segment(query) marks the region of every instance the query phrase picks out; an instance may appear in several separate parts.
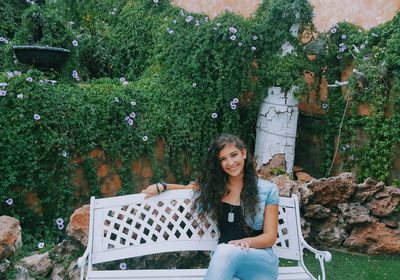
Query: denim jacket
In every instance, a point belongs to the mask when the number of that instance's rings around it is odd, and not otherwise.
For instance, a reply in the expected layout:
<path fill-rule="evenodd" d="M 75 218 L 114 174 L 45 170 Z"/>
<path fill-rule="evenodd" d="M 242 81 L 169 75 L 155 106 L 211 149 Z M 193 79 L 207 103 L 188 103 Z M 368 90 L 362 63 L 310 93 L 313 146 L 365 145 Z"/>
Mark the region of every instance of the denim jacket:
<path fill-rule="evenodd" d="M 266 206 L 269 205 L 275 204 L 275 205 L 279 204 L 279 197 L 278 190 L 275 184 L 269 181 L 258 178 L 258 188 L 259 196 L 258 209 L 256 210 L 256 214 L 253 221 L 249 216 L 245 216 L 245 220 L 248 226 L 255 230 L 262 230 L 264 221 L 264 211 Z"/>

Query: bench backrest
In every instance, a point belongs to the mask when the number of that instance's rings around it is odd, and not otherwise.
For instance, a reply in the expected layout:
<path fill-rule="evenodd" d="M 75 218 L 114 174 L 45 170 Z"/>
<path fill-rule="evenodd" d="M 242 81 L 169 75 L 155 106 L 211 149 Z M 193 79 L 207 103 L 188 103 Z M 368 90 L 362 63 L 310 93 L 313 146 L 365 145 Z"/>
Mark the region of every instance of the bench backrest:
<path fill-rule="evenodd" d="M 200 222 L 196 213 L 192 213 L 192 206 L 193 190 L 178 190 L 164 193 L 152 198 L 144 199 L 144 195 L 140 194 L 129 195 L 117 197 L 97 199 L 91 198 L 91 219 L 89 233 L 89 242 L 88 246 L 92 246 L 89 262 L 93 264 L 157 253 L 177 251 L 190 251 L 213 250 L 217 245 L 219 234 L 215 222 L 208 218 L 205 222 Z M 297 197 L 287 198 L 280 197 L 278 236 L 276 244 L 273 248 L 278 257 L 296 260 L 300 260 L 299 223 L 299 218 Z"/>

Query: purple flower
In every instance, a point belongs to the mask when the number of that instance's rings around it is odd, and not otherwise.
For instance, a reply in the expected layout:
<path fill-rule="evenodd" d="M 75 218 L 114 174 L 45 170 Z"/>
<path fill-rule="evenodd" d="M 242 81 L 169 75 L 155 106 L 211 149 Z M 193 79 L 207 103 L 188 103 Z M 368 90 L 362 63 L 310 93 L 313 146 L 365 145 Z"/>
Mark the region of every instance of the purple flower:
<path fill-rule="evenodd" d="M 8 198 L 5 202 L 7 205 L 11 206 L 13 203 L 13 199 L 12 198 Z"/>
<path fill-rule="evenodd" d="M 59 225 L 64 224 L 64 221 L 61 217 L 56 219 L 56 224 Z"/>
<path fill-rule="evenodd" d="M 38 114 L 34 114 L 34 120 L 38 121 L 39 120 L 41 119 L 41 116 Z"/>
<path fill-rule="evenodd" d="M 57 226 L 59 230 L 65 229 L 64 228 L 64 224 L 58 224 Z"/>
<path fill-rule="evenodd" d="M 230 27 L 229 30 L 231 33 L 236 34 L 237 33 L 237 29 L 233 27 Z"/>
<path fill-rule="evenodd" d="M 199 20 L 196 20 L 195 22 L 195 26 L 200 26 L 200 24 Z"/>
<path fill-rule="evenodd" d="M 72 43 L 73 46 L 76 47 L 78 46 L 78 41 L 77 40 L 73 40 Z"/>
<path fill-rule="evenodd" d="M 19 76 L 23 73 L 20 71 L 14 71 L 14 75 Z"/>
<path fill-rule="evenodd" d="M 136 113 L 135 112 L 131 112 L 130 116 L 129 114 L 130 118 L 134 119 L 136 117 Z"/>
<path fill-rule="evenodd" d="M 340 54 L 341 53 L 345 51 L 346 49 L 346 47 L 342 47 L 340 48 L 339 49 Z"/>
<path fill-rule="evenodd" d="M 236 104 L 231 104 L 231 109 L 234 110 L 238 107 L 237 106 Z"/>
<path fill-rule="evenodd" d="M 214 119 L 218 117 L 218 114 L 215 112 L 211 114 L 211 117 Z"/>
<path fill-rule="evenodd" d="M 204 19 L 205 22 L 208 22 L 209 19 L 207 15 Z"/>
<path fill-rule="evenodd" d="M 144 138 L 142 138 L 144 142 L 148 141 L 148 136 L 146 135 L 144 136 L 142 137 Z"/>
<path fill-rule="evenodd" d="M 340 42 L 339 47 L 345 47 L 345 44 L 343 43 L 341 43 Z"/>
<path fill-rule="evenodd" d="M 185 21 L 188 23 L 192 21 L 193 19 L 194 18 L 190 15 L 186 17 Z"/>
<path fill-rule="evenodd" d="M 128 125 L 132 126 L 134 124 L 134 120 L 130 118 L 127 120 Z"/>
<path fill-rule="evenodd" d="M 33 81 L 32 77 L 27 77 L 29 78 L 26 78 L 27 83 L 28 82 L 32 82 Z"/>
<path fill-rule="evenodd" d="M 237 98 L 235 98 L 231 101 L 234 103 L 238 103 L 239 101 L 239 99 Z"/>
<path fill-rule="evenodd" d="M 7 76 L 9 79 L 13 77 L 14 75 L 12 72 L 8 71 L 7 72 Z"/>
<path fill-rule="evenodd" d="M 236 36 L 234 35 L 233 35 L 229 38 L 233 41 L 236 40 Z"/>
<path fill-rule="evenodd" d="M 6 38 L 2 37 L 0 37 L 0 44 L 2 42 L 6 44 L 9 42 Z"/>
<path fill-rule="evenodd" d="M 23 93 L 22 95 L 21 93 L 16 96 L 18 99 L 23 99 L 24 95 L 23 97 Z"/>
<path fill-rule="evenodd" d="M 192 83 L 192 87 L 195 88 L 197 87 L 197 83 Z"/>
<path fill-rule="evenodd" d="M 127 266 L 128 265 L 124 262 L 121 262 L 119 266 L 121 270 L 126 270 Z M 155 1 L 157 0 L 153 0 Z"/>
<path fill-rule="evenodd" d="M 337 32 L 337 30 L 334 26 L 331 30 L 332 35 L 333 34 Z"/>
<path fill-rule="evenodd" d="M 72 73 L 72 77 L 76 79 L 78 82 L 80 79 L 78 72 L 75 70 L 73 70 Z"/>
<path fill-rule="evenodd" d="M 37 246 L 40 250 L 41 249 L 45 246 L 45 243 L 41 242 L 40 243 L 39 242 Z"/>
<path fill-rule="evenodd" d="M 3 88 L 9 85 L 7 84 L 9 83 L 6 83 L 2 82 L 1 84 L 0 82 L 0 87 L 4 87 Z"/>
<path fill-rule="evenodd" d="M 6 96 L 7 95 L 7 91 L 3 90 L 0 90 L 0 96 Z"/>

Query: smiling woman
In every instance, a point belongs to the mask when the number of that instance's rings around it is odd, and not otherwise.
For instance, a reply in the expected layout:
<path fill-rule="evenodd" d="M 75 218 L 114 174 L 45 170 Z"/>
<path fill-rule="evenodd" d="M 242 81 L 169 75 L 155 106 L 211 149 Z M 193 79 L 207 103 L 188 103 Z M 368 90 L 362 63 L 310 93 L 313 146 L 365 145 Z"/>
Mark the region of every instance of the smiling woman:
<path fill-rule="evenodd" d="M 219 244 L 213 252 L 209 267 L 204 279 L 232 279 L 236 277 L 243 279 L 276 279 L 278 271 L 278 259 L 274 254 L 271 248 L 276 241 L 278 222 L 278 206 L 279 200 L 276 185 L 257 178 L 251 157 L 248 153 L 243 141 L 233 134 L 222 134 L 213 141 L 200 171 L 200 175 L 197 183 L 186 186 L 180 185 L 170 185 L 163 183 L 158 183 L 151 185 L 143 192 L 149 195 L 154 195 L 166 190 L 192 187 L 196 189 L 194 209 L 198 210 L 203 217 L 210 216 L 217 222 L 220 233 Z"/>

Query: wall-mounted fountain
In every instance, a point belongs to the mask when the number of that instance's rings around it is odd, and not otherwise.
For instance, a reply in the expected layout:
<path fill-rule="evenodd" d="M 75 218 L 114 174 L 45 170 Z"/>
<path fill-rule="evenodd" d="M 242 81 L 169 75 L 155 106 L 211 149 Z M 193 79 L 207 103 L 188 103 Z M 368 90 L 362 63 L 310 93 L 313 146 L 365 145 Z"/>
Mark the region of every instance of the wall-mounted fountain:
<path fill-rule="evenodd" d="M 17 33 L 16 38 L 17 45 L 13 45 L 13 50 L 17 60 L 21 63 L 28 64 L 42 70 L 54 69 L 60 67 L 66 60 L 71 52 L 66 47 L 70 44 L 72 36 L 71 32 L 66 25 L 54 12 L 52 13 L 50 9 L 46 9 L 45 0 L 37 0 L 35 4 L 31 5 L 25 12 L 22 18 L 21 30 Z"/>

